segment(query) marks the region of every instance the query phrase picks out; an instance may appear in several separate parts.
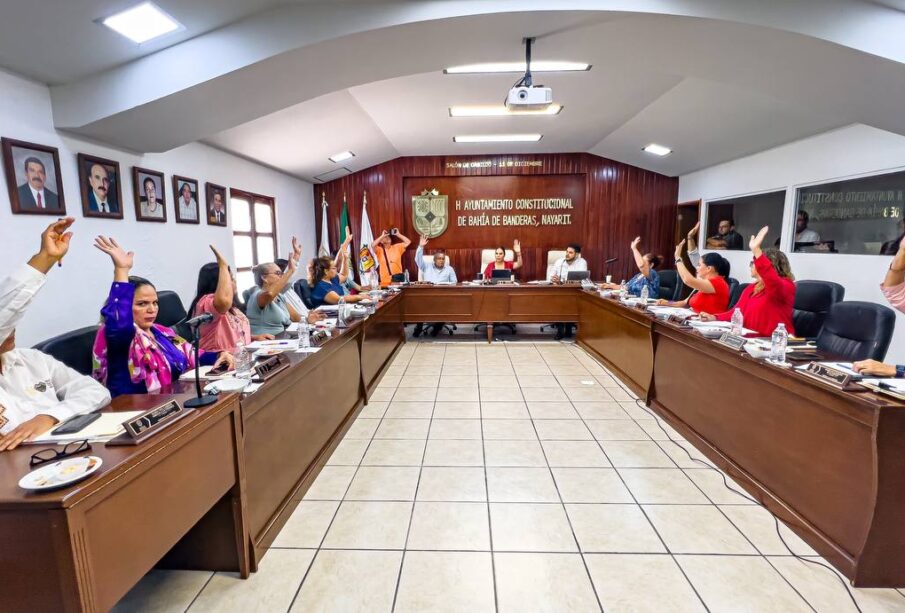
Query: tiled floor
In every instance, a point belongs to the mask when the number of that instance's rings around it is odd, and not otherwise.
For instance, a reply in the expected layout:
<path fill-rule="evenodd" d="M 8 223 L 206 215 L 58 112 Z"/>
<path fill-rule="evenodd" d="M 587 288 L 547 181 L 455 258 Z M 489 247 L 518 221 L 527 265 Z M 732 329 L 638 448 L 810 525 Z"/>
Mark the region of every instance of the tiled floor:
<path fill-rule="evenodd" d="M 689 459 L 703 457 L 639 405 L 614 377 L 580 349 L 571 344 L 519 342 L 502 344 L 415 342 L 404 346 L 377 390 L 264 559 L 259 572 L 245 582 L 228 573 L 152 572 L 118 605 L 120 611 L 336 611 L 514 611 L 856 611 L 845 588 L 832 571 L 795 559 L 777 535 L 772 515 L 748 499 L 726 488 L 719 473 Z M 905 611 L 905 594 L 892 589 L 852 590 L 862 611 Z M 782 526 L 783 539 L 797 554 L 820 560 L 808 546 Z"/>

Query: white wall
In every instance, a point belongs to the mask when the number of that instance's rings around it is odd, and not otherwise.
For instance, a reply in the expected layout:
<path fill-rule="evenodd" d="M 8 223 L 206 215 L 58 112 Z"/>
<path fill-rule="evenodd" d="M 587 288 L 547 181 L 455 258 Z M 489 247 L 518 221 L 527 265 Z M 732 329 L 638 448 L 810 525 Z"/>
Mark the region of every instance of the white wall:
<path fill-rule="evenodd" d="M 786 229 L 783 248 L 788 255 L 796 278 L 836 281 L 846 288 L 845 300 L 860 300 L 887 304 L 879 288 L 891 260 L 889 256 L 790 253 L 788 241 L 792 234 L 795 188 L 805 185 L 905 169 L 905 137 L 862 125 L 853 125 L 679 177 L 679 201 L 709 200 L 779 189 L 787 189 L 783 225 Z M 897 312 L 896 330 L 887 357 L 890 362 L 905 363 L 905 315 Z M 734 277 L 747 281 L 749 252 L 720 252 L 730 260 Z"/>
<path fill-rule="evenodd" d="M 79 140 L 54 130 L 48 87 L 0 71 L 0 135 L 59 148 L 67 214 L 76 218 L 72 247 L 61 268 L 56 267 L 17 331 L 18 344 L 25 347 L 60 333 L 97 322 L 99 309 L 113 276 L 109 258 L 91 246 L 97 234 L 110 235 L 136 254 L 134 273 L 148 278 L 159 288 L 178 291 L 187 307 L 194 294 L 199 266 L 213 259 L 208 244 L 215 244 L 232 263 L 231 229 L 199 224 L 176 224 L 170 182 L 173 173 L 197 179 L 202 193 L 205 181 L 276 197 L 278 252 L 287 254 L 291 235 L 301 239 L 305 257 L 316 254 L 313 203 L 313 190 L 311 184 L 196 142 L 161 154 L 140 155 Z M 79 151 L 119 161 L 122 174 L 123 221 L 82 218 L 76 156 Z M 11 214 L 5 175 L 0 178 L 0 278 L 6 275 L 38 249 L 40 231 L 53 221 L 53 217 Z M 164 172 L 167 195 L 167 224 L 135 221 L 131 179 L 132 165 Z M 198 205 L 205 206 L 203 194 Z"/>

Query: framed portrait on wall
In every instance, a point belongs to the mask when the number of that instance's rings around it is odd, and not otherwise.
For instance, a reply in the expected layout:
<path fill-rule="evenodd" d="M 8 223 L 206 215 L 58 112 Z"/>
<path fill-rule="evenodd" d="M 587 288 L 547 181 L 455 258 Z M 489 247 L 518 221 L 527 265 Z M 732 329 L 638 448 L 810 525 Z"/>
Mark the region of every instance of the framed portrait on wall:
<path fill-rule="evenodd" d="M 66 212 L 63 191 L 58 149 L 51 147 L 2 137 L 0 143 L 12 212 L 16 214 L 29 214 L 63 216 Z"/>
<path fill-rule="evenodd" d="M 173 175 L 173 186 L 176 223 L 185 223 L 200 224 L 198 200 L 198 188 L 199 184 L 197 180 L 185 177 Z"/>
<path fill-rule="evenodd" d="M 167 216 L 165 202 L 164 177 L 163 173 L 133 166 L 133 191 L 136 217 L 137 221 L 167 222 Z"/>
<path fill-rule="evenodd" d="M 80 180 L 80 187 L 83 213 L 84 217 L 93 217 L 115 219 L 123 219 L 121 180 L 120 167 L 119 162 L 98 157 L 87 154 L 80 153 L 76 156 Z"/>
<path fill-rule="evenodd" d="M 227 226 L 227 196 L 225 187 L 208 182 L 205 184 L 206 190 L 206 196 L 207 218 L 209 225 L 220 226 L 224 227 Z"/>

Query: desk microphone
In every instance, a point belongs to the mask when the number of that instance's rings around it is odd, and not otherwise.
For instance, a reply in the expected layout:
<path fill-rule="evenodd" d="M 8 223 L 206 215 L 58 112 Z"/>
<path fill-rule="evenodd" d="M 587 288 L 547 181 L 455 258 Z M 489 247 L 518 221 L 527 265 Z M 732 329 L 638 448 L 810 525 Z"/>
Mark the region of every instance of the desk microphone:
<path fill-rule="evenodd" d="M 213 315 L 210 313 L 205 313 L 184 322 L 192 332 L 193 337 L 192 344 L 194 349 L 196 398 L 189 399 L 184 402 L 184 406 L 190 408 L 198 408 L 212 404 L 217 401 L 217 396 L 212 394 L 203 394 L 200 383 L 199 360 L 199 349 L 200 335 L 198 331 L 198 327 L 213 320 Z"/>
<path fill-rule="evenodd" d="M 214 317 L 211 313 L 204 313 L 200 315 L 191 319 L 185 321 L 185 325 L 193 328 L 212 321 Z"/>
<path fill-rule="evenodd" d="M 617 257 L 613 257 L 615 258 L 612 258 L 605 260 L 605 264 L 608 265 L 613 263 L 619 260 L 619 258 Z"/>

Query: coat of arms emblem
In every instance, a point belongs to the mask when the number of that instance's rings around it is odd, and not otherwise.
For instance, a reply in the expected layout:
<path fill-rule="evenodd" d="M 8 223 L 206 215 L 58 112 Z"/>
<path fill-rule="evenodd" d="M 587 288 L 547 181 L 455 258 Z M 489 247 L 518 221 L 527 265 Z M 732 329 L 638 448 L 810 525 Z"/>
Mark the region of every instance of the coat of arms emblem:
<path fill-rule="evenodd" d="M 421 235 L 430 239 L 438 236 L 444 233 L 448 227 L 449 216 L 448 211 L 448 196 L 439 194 L 437 189 L 423 190 L 420 195 L 412 196 L 412 217 L 415 230 Z"/>

